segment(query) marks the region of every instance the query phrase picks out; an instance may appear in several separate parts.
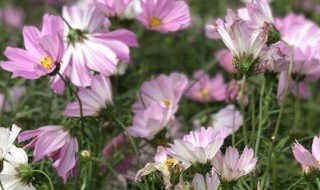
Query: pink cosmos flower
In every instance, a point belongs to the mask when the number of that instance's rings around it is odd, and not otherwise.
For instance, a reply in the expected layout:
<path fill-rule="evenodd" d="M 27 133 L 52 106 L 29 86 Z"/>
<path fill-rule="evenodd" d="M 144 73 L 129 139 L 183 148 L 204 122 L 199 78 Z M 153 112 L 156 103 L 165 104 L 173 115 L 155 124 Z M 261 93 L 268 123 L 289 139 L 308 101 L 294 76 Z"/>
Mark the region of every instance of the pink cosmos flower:
<path fill-rule="evenodd" d="M 93 0 L 95 1 L 98 8 L 108 17 L 118 17 L 122 19 L 131 19 L 133 18 L 141 12 L 140 1 L 141 0 Z"/>
<path fill-rule="evenodd" d="M 153 163 L 147 163 L 145 167 L 143 169 L 139 170 L 136 176 L 136 181 L 141 181 L 141 177 L 150 174 L 154 172 L 159 171 L 161 172 L 166 189 L 171 189 L 172 187 L 171 180 L 171 176 L 176 174 L 180 175 L 180 174 L 184 169 L 184 168 L 179 161 L 173 158 L 172 158 L 168 155 L 168 151 L 163 147 L 159 146 L 157 150 L 157 153 L 154 159 L 156 161 Z"/>
<path fill-rule="evenodd" d="M 213 114 L 211 115 L 212 123 L 212 128 L 217 131 L 224 128 L 225 129 L 227 130 L 229 134 L 233 134 L 232 133 L 237 131 L 243 123 L 243 119 L 240 111 L 233 105 L 228 105 L 215 114 Z"/>
<path fill-rule="evenodd" d="M 135 114 L 134 118 L 133 119 L 133 126 L 129 127 L 128 131 L 132 136 L 137 137 L 152 139 L 153 137 L 165 128 L 168 124 L 171 118 L 173 118 L 173 112 L 159 103 L 154 103 L 146 109 Z"/>
<path fill-rule="evenodd" d="M 228 147 L 224 156 L 220 153 L 217 154 L 215 158 L 211 162 L 215 170 L 220 177 L 220 180 L 224 182 L 232 182 L 236 181 L 241 177 L 250 173 L 255 168 L 257 160 L 257 158 L 254 158 L 254 153 L 253 149 L 250 149 L 246 147 L 243 151 L 242 155 L 240 156 L 238 151 L 237 149 L 232 147 Z"/>
<path fill-rule="evenodd" d="M 109 78 L 108 78 L 104 76 L 94 76 L 93 78 L 92 76 L 92 81 L 91 88 L 80 88 L 78 95 L 81 101 L 82 105 L 83 116 L 98 116 L 101 110 L 105 108 L 109 105 L 107 104 L 112 104 L 112 87 Z M 78 101 L 74 101 L 76 102 L 68 103 L 64 112 L 64 115 L 71 117 L 79 117 L 81 116 L 80 111 L 80 106 Z"/>
<path fill-rule="evenodd" d="M 223 41 L 228 48 L 232 51 L 234 58 L 233 62 L 238 70 L 240 72 L 247 75 L 251 75 L 256 74 L 260 64 L 267 61 L 267 57 L 264 48 L 266 44 L 268 37 L 268 32 L 271 26 L 271 24 L 265 23 L 263 27 L 258 29 L 252 29 L 249 22 L 243 19 L 236 15 L 230 10 L 229 10 L 225 20 L 219 19 L 215 23 L 213 31 L 217 31 L 220 35 Z"/>
<path fill-rule="evenodd" d="M 68 131 L 62 126 L 44 126 L 46 127 L 41 127 L 35 130 L 26 131 L 20 134 L 18 138 L 18 142 L 23 142 L 33 138 L 31 142 L 24 147 L 24 149 L 29 149 L 34 146 L 34 161 L 36 162 L 46 157 L 52 158 L 54 162 L 53 166 L 58 172 L 59 176 L 63 177 L 64 183 L 66 183 L 68 177 L 76 167 L 77 160 L 76 156 L 78 152 L 78 142 L 76 138 L 72 137 Z"/>
<path fill-rule="evenodd" d="M 194 190 L 216 190 L 219 188 L 220 182 L 220 181 L 217 175 L 213 169 L 211 172 L 206 174 L 205 179 L 204 176 L 198 173 L 196 173 L 193 179 L 192 183 Z"/>
<path fill-rule="evenodd" d="M 25 15 L 24 11 L 18 8 L 12 6 L 8 6 L 0 10 L 0 25 L 4 24 L 5 25 L 10 28 L 15 29 L 21 29 L 25 16 Z"/>
<path fill-rule="evenodd" d="M 228 50 L 223 49 L 216 52 L 217 61 L 218 60 L 220 65 L 221 66 L 228 72 L 233 74 L 237 72 L 237 71 L 234 64 L 233 63 L 233 56 L 232 52 Z"/>
<path fill-rule="evenodd" d="M 281 65 L 282 71 L 280 75 L 278 89 L 278 100 L 281 104 L 286 82 L 287 80 L 289 83 L 289 90 L 292 94 L 301 98 L 307 98 L 311 96 L 311 93 L 307 85 L 308 82 L 314 82 L 320 79 L 320 55 L 318 50 L 320 46 L 320 28 L 313 22 L 308 20 L 301 16 L 291 14 L 282 19 L 276 19 L 275 24 L 281 34 L 283 40 L 293 47 L 294 58 L 293 68 L 292 72 L 293 74 L 291 79 L 288 78 L 288 69 L 290 61 L 290 50 L 285 45 L 281 50 L 284 58 L 274 64 Z"/>
<path fill-rule="evenodd" d="M 48 15 L 44 15 L 43 22 L 42 31 L 40 31 L 35 27 L 31 26 L 27 26 L 23 28 L 24 43 L 26 50 L 17 48 L 7 47 L 4 53 L 5 56 L 8 57 L 9 61 L 2 61 L 1 66 L 3 69 L 13 73 L 12 78 L 21 77 L 33 80 L 52 73 L 57 69 L 59 69 L 60 62 L 64 52 L 64 46 L 62 37 L 62 33 L 64 25 L 62 20 L 60 17 Z"/>
<path fill-rule="evenodd" d="M 298 142 L 293 145 L 292 149 L 295 159 L 301 164 L 304 171 L 306 173 L 311 169 L 313 169 L 320 170 L 320 163 L 319 165 L 320 157 L 320 151 L 319 153 L 320 145 L 320 138 L 318 137 L 314 137 L 312 145 L 312 151 L 311 153 L 307 150 L 300 144 Z"/>
<path fill-rule="evenodd" d="M 143 83 L 140 89 L 137 93 L 137 97 L 138 101 L 134 104 L 132 108 L 134 113 L 136 113 L 142 110 L 146 109 L 155 103 L 160 103 L 164 107 L 170 109 L 173 114 L 177 111 L 179 102 L 183 94 L 187 88 L 188 80 L 186 76 L 182 74 L 174 72 L 168 76 L 163 74 L 149 81 Z"/>
<path fill-rule="evenodd" d="M 196 131 L 192 131 L 187 135 L 185 135 L 182 139 L 174 140 L 174 143 L 170 145 L 170 148 L 168 148 L 169 154 L 171 157 L 181 161 L 186 168 L 190 166 L 198 163 L 202 164 L 206 164 L 210 162 L 219 150 L 223 143 L 225 138 L 227 137 L 227 133 L 224 129 L 216 132 L 210 127 L 206 129 L 202 127 L 201 129 Z"/>
<path fill-rule="evenodd" d="M 105 75 L 111 75 L 116 73 L 119 60 L 126 62 L 130 62 L 130 51 L 129 47 L 137 47 L 138 45 L 135 34 L 127 30 L 123 29 L 112 31 L 108 31 L 108 29 L 103 27 L 104 23 L 107 21 L 104 15 L 92 4 L 83 9 L 75 6 L 71 7 L 63 7 L 63 17 L 69 25 L 65 29 L 65 34 L 67 38 L 68 46 L 62 61 L 60 73 L 65 77 L 68 76 L 73 84 L 80 87 L 87 87 L 91 85 L 92 77 L 91 70 Z M 53 81 L 55 83 L 60 83 L 63 81 L 57 76 Z"/>
<path fill-rule="evenodd" d="M 271 8 L 269 4 L 268 0 L 253 0 L 252 2 L 248 3 L 246 9 L 247 7 L 248 14 L 250 18 L 250 23 L 251 27 L 258 29 L 259 28 L 263 28 L 265 24 L 265 23 L 272 24 L 274 23 L 274 20 L 272 14 Z"/>
<path fill-rule="evenodd" d="M 249 100 L 247 95 L 248 85 L 249 84 L 245 84 L 244 88 L 243 99 L 242 101 L 241 93 L 242 81 L 240 80 L 232 80 L 228 83 L 227 88 L 227 102 L 229 103 L 237 101 L 239 103 L 241 103 L 243 100 L 243 103 L 246 107 L 249 103 Z"/>
<path fill-rule="evenodd" d="M 197 70 L 193 75 L 193 79 L 196 81 L 193 81 L 193 80 L 189 82 L 189 87 L 185 95 L 187 97 L 193 100 L 201 102 L 220 101 L 225 100 L 226 96 L 226 85 L 224 84 L 224 80 L 222 74 L 217 74 L 212 80 L 209 75 L 205 73 L 201 70 Z"/>
<path fill-rule="evenodd" d="M 9 101 L 4 103 L 4 107 L 3 108 L 4 112 L 11 112 L 12 108 L 12 106 L 13 106 L 19 103 L 19 102 L 22 97 L 26 92 L 27 90 L 25 86 L 19 86 L 17 87 L 13 87 L 9 92 Z M 1 109 L 1 105 L 0 107 Z"/>
<path fill-rule="evenodd" d="M 154 30 L 162 33 L 175 32 L 187 28 L 191 23 L 191 18 L 188 5 L 184 1 L 166 0 L 145 0 L 141 2 L 142 13 L 136 17 L 144 26 L 151 30 Z"/>

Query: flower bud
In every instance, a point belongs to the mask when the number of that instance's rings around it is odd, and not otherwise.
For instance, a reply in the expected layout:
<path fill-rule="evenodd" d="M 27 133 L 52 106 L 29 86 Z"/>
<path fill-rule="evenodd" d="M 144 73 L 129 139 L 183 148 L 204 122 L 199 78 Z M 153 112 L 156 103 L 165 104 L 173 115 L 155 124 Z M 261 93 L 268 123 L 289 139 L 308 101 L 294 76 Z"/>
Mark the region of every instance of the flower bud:
<path fill-rule="evenodd" d="M 87 150 L 82 150 L 84 151 L 81 151 L 80 155 L 81 161 L 86 162 L 90 161 L 91 157 L 91 152 Z"/>

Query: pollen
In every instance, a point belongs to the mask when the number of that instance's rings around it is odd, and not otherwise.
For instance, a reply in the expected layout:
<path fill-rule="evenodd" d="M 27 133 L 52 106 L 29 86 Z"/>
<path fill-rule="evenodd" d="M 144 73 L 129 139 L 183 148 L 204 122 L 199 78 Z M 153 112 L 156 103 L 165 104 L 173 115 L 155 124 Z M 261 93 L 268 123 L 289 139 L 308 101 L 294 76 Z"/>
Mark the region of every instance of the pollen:
<path fill-rule="evenodd" d="M 201 95 L 201 96 L 203 99 L 208 97 L 209 93 L 209 90 L 207 89 L 203 89 L 200 91 Z"/>
<path fill-rule="evenodd" d="M 163 102 L 167 109 L 168 108 L 169 108 L 171 104 L 170 100 L 166 98 L 166 100 L 165 98 Z"/>
<path fill-rule="evenodd" d="M 40 61 L 40 64 L 45 68 L 51 70 L 52 69 L 51 65 L 52 61 L 50 57 L 47 55 Z"/>
<path fill-rule="evenodd" d="M 172 158 L 165 160 L 164 165 L 169 166 L 167 167 L 172 167 L 176 165 L 177 165 L 178 161 L 176 159 Z"/>
<path fill-rule="evenodd" d="M 159 19 L 155 17 L 151 17 L 150 22 L 150 26 L 153 28 L 158 27 L 162 25 L 162 21 Z"/>

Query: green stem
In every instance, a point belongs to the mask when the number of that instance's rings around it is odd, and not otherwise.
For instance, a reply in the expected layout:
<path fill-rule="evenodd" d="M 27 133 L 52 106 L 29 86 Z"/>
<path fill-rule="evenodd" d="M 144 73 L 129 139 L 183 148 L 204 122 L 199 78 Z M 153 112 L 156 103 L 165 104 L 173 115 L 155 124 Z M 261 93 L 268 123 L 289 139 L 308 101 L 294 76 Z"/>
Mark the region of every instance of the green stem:
<path fill-rule="evenodd" d="M 294 60 L 294 56 L 293 47 L 292 47 L 287 44 L 290 48 L 290 62 L 288 74 L 288 80 L 286 82 L 284 91 L 283 96 L 283 101 L 282 101 L 280 110 L 277 121 L 275 129 L 273 135 L 274 138 L 276 138 L 279 129 L 280 123 L 282 116 L 288 92 L 289 82 L 290 78 L 291 79 L 293 64 Z"/>
<path fill-rule="evenodd" d="M 291 189 L 301 182 L 304 178 L 303 177 L 301 178 L 292 185 L 285 190 L 290 190 Z"/>
<path fill-rule="evenodd" d="M 50 187 L 51 190 L 54 190 L 52 181 L 50 177 L 44 172 L 40 170 L 33 170 L 33 172 L 37 172 L 42 174 L 48 179 Z"/>
<path fill-rule="evenodd" d="M 0 179 L 0 184 L 1 190 L 5 190 L 1 181 Z"/>
<path fill-rule="evenodd" d="M 245 145 L 248 145 L 247 131 L 246 124 L 245 110 L 244 107 L 244 91 L 246 80 L 246 75 L 243 75 L 241 87 L 240 96 L 240 106 L 242 114 L 243 120 L 243 125 L 242 130 L 243 132 Z"/>
<path fill-rule="evenodd" d="M 76 97 L 79 103 L 80 111 L 81 129 L 82 128 L 83 130 L 83 108 L 81 100 L 77 93 L 67 82 L 62 75 L 58 72 L 57 74 L 58 74 L 61 79 L 64 83 Z"/>
<path fill-rule="evenodd" d="M 264 122 L 263 119 L 263 105 L 264 95 L 265 91 L 266 79 L 264 78 L 261 89 L 260 93 L 259 108 L 259 123 L 258 128 L 257 137 L 255 145 L 255 156 L 257 156 L 259 148 L 261 134 L 262 132 L 262 126 Z"/>
<path fill-rule="evenodd" d="M 129 139 L 135 153 L 137 158 L 137 165 L 140 169 L 142 167 L 141 165 L 140 156 L 139 152 L 135 143 L 132 137 L 128 132 L 127 135 Z M 120 125 L 125 132 L 127 131 L 126 127 L 125 126 L 118 118 L 114 116 L 115 121 Z"/>

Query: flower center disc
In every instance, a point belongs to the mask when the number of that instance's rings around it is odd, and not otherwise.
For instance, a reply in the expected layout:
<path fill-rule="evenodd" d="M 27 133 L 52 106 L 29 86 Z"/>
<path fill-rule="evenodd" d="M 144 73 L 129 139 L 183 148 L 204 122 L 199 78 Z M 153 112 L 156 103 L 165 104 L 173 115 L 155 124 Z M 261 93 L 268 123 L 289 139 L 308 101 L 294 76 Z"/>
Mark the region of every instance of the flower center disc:
<path fill-rule="evenodd" d="M 51 64 L 52 62 L 51 58 L 47 55 L 40 61 L 40 64 L 45 68 L 49 70 L 53 69 L 52 68 Z"/>
<path fill-rule="evenodd" d="M 162 21 L 160 19 L 153 17 L 151 17 L 150 21 L 150 25 L 152 28 L 161 26 L 162 25 Z"/>

